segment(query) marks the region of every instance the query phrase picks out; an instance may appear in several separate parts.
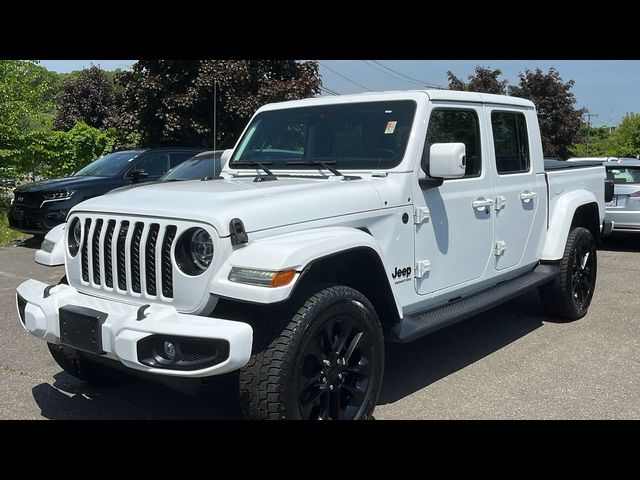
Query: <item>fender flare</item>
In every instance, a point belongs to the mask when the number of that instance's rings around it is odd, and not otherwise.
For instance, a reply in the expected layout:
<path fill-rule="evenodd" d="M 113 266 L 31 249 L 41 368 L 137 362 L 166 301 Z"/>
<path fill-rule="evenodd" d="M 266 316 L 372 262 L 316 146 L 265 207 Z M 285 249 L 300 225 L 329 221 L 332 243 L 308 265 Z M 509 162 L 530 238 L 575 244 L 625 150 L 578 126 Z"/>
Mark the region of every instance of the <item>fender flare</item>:
<path fill-rule="evenodd" d="M 51 251 L 40 249 L 35 252 L 35 262 L 45 266 L 63 266 L 65 263 L 65 237 L 66 223 L 62 223 L 49 231 L 45 237 L 43 244 L 50 242 L 49 245 L 53 244 Z"/>
<path fill-rule="evenodd" d="M 569 233 L 576 211 L 581 207 L 585 205 L 594 203 L 599 205 L 595 196 L 592 192 L 585 190 L 577 190 L 562 195 L 556 202 L 553 208 L 552 218 L 550 220 L 542 255 L 541 259 L 547 261 L 556 261 L 562 258 Z M 602 217 L 599 207 L 598 209 L 600 217 Z"/>
<path fill-rule="evenodd" d="M 275 303 L 288 299 L 305 269 L 315 262 L 338 253 L 361 248 L 370 249 L 378 255 L 383 266 L 385 265 L 383 252 L 374 237 L 359 229 L 348 227 L 326 227 L 294 232 L 251 241 L 250 243 L 235 250 L 212 279 L 211 293 L 218 296 L 255 303 Z M 298 272 L 291 283 L 283 287 L 269 288 L 232 282 L 227 279 L 232 267 L 237 267 L 273 271 L 294 270 Z M 397 308 L 401 312 L 401 308 L 391 284 L 388 284 Z"/>

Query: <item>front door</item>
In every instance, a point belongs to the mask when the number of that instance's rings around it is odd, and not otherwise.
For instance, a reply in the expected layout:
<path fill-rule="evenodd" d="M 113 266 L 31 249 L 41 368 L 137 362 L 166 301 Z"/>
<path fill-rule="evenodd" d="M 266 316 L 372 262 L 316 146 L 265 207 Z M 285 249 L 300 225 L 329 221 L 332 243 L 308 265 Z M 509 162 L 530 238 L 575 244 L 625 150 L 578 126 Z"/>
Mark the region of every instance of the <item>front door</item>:
<path fill-rule="evenodd" d="M 536 183 L 536 175 L 532 166 L 530 150 L 530 143 L 525 115 L 522 111 L 506 109 L 502 107 L 486 108 L 487 121 L 491 126 L 491 135 L 492 145 L 489 164 L 493 175 L 493 183 L 495 194 L 495 242 L 494 249 L 496 270 L 502 270 L 521 265 L 541 199 L 545 200 L 546 190 L 539 189 L 542 184 Z"/>
<path fill-rule="evenodd" d="M 465 178 L 445 180 L 441 186 L 417 190 L 415 197 L 415 206 L 418 217 L 423 216 L 428 208 L 428 218 L 416 224 L 415 254 L 416 258 L 416 290 L 420 295 L 432 294 L 438 296 L 438 291 L 461 285 L 481 277 L 486 270 L 491 254 L 493 238 L 493 211 L 490 205 L 494 196 L 491 181 L 491 174 L 486 167 L 486 150 L 484 140 L 488 134 L 484 122 L 480 122 L 483 112 L 482 104 L 459 106 L 435 103 L 430 116 L 422 160 L 422 168 L 428 173 L 429 149 L 433 143 L 461 142 L 465 144 L 467 160 Z"/>

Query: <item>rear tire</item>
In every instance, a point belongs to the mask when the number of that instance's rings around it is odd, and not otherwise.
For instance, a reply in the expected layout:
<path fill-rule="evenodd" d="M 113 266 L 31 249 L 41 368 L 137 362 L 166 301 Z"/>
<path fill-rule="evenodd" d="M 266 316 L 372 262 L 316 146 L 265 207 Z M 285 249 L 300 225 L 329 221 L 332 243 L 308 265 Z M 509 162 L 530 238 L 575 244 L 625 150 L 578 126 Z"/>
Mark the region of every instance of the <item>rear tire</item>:
<path fill-rule="evenodd" d="M 80 356 L 77 350 L 63 345 L 47 343 L 50 352 L 53 358 L 60 367 L 67 373 L 92 385 L 103 387 L 113 386 L 130 381 L 133 377 L 124 372 L 109 367 L 89 360 Z"/>
<path fill-rule="evenodd" d="M 579 319 L 586 315 L 595 289 L 597 272 L 597 258 L 595 241 L 590 231 L 582 227 L 577 227 L 571 231 L 568 237 L 563 257 L 560 262 L 560 275 L 552 282 L 540 288 L 540 294 L 543 305 L 547 314 L 554 317 L 570 321 Z"/>
<path fill-rule="evenodd" d="M 240 399 L 244 415 L 251 419 L 367 419 L 371 417 L 381 388 L 384 365 L 384 341 L 381 326 L 374 308 L 367 298 L 359 292 L 346 286 L 331 286 L 324 288 L 317 288 L 292 315 L 284 313 L 275 334 L 267 328 L 254 328 L 254 351 L 248 364 L 239 371 Z"/>

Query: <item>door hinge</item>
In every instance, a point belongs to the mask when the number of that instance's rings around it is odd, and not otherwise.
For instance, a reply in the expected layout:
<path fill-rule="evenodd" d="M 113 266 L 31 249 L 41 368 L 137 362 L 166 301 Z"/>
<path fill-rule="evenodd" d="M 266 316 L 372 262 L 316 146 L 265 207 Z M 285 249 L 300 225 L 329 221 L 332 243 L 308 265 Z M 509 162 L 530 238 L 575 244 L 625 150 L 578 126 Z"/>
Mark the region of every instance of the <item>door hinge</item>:
<path fill-rule="evenodd" d="M 416 264 L 415 273 L 415 278 L 421 278 L 431 270 L 431 262 L 428 260 L 422 260 L 424 261 L 420 261 Z"/>
<path fill-rule="evenodd" d="M 503 253 L 506 249 L 506 242 L 504 241 L 496 241 L 494 247 L 494 255 L 499 256 L 503 254 Z"/>
<path fill-rule="evenodd" d="M 506 198 L 503 196 L 496 196 L 495 205 L 494 207 L 496 211 L 499 210 L 503 209 L 506 205 Z"/>
<path fill-rule="evenodd" d="M 426 207 L 418 207 L 414 209 L 414 223 L 419 225 L 430 218 L 430 213 L 428 208 Z"/>

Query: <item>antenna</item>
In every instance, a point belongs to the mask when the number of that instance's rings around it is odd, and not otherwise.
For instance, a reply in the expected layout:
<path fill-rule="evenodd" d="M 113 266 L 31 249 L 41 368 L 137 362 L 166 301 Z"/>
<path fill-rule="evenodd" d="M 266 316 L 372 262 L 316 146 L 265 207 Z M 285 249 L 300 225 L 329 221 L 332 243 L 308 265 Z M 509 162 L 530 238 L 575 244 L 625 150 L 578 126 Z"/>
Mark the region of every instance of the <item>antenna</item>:
<path fill-rule="evenodd" d="M 212 161 L 213 169 L 213 177 L 217 177 L 215 162 L 216 140 L 217 133 L 216 130 L 216 125 L 217 121 L 216 117 L 217 111 L 217 80 L 218 79 L 214 78 L 214 88 L 213 92 L 214 100 L 213 123 L 213 148 L 214 152 Z"/>

